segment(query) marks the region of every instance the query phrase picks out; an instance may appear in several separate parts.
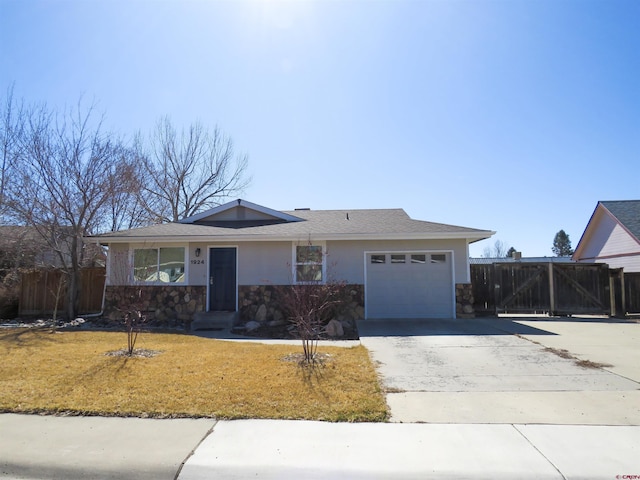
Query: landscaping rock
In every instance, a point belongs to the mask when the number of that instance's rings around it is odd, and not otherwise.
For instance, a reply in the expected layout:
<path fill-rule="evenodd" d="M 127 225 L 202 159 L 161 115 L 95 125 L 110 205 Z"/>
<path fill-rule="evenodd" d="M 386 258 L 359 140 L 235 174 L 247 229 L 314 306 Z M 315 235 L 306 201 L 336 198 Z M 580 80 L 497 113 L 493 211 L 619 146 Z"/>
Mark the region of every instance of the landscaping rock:
<path fill-rule="evenodd" d="M 267 318 L 267 308 L 265 304 L 261 304 L 258 308 L 258 309 L 255 315 L 255 321 L 260 322 L 265 322 Z"/>
<path fill-rule="evenodd" d="M 340 337 L 344 336 L 344 331 L 342 323 L 334 319 L 330 320 L 325 328 L 326 334 L 332 337 Z"/>
<path fill-rule="evenodd" d="M 259 322 L 255 321 L 250 321 L 245 324 L 245 329 L 247 332 L 251 332 L 258 329 L 261 325 Z"/>

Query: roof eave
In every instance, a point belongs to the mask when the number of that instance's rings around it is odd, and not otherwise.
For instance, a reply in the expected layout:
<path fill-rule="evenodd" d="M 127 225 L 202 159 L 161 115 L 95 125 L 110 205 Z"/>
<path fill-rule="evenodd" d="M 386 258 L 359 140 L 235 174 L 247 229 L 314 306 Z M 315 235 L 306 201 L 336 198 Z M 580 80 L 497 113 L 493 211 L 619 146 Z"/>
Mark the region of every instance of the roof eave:
<path fill-rule="evenodd" d="M 422 240 L 461 239 L 473 242 L 489 238 L 497 232 L 491 231 L 476 231 L 472 232 L 442 232 L 420 233 L 393 233 L 337 234 L 333 233 L 325 234 L 301 234 L 296 236 L 288 235 L 267 235 L 263 234 L 247 235 L 193 235 L 171 236 L 114 236 L 86 237 L 90 242 L 105 245 L 113 243 L 166 243 L 221 242 L 278 241 L 295 241 L 309 237 L 318 241 L 353 241 L 376 240 Z"/>

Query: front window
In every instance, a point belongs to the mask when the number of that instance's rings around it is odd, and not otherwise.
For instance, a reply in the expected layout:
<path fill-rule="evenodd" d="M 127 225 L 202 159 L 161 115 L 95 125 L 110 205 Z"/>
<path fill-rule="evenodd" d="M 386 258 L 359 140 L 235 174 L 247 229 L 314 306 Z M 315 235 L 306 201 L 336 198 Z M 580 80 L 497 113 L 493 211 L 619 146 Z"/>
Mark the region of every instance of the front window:
<path fill-rule="evenodd" d="M 185 283 L 185 247 L 168 247 L 166 248 L 153 248 L 135 249 L 133 254 L 134 274 L 134 282 L 167 283 Z"/>
<path fill-rule="evenodd" d="M 324 280 L 323 276 L 324 254 L 322 245 L 297 245 L 295 248 L 295 268 L 294 270 L 296 283 L 312 282 L 316 282 L 320 283 Z"/>

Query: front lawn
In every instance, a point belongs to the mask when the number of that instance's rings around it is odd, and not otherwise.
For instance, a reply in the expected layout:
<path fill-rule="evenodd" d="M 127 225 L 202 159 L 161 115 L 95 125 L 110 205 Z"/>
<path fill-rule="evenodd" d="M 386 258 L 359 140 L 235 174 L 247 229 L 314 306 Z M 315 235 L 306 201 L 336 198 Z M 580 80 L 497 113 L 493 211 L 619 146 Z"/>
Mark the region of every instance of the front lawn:
<path fill-rule="evenodd" d="M 187 335 L 146 333 L 140 335 L 136 348 L 158 351 L 157 356 L 140 358 L 105 355 L 126 346 L 126 334 L 119 332 L 77 332 L 24 329 L 0 330 L 0 411 L 7 412 L 166 417 L 191 417 L 301 419 L 336 421 L 384 421 L 389 413 L 374 368 L 364 347 L 321 347 L 320 352 L 330 354 L 322 366 L 302 367 L 295 361 L 287 360 L 287 356 L 301 351 L 301 346 L 267 345 L 210 340 Z"/>

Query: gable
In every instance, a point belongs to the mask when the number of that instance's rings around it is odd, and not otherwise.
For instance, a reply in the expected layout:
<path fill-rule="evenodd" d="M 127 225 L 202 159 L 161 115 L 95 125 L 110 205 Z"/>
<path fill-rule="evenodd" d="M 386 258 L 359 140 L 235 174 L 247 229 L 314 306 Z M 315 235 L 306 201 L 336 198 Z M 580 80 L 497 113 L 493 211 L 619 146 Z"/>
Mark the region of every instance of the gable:
<path fill-rule="evenodd" d="M 640 253 L 640 242 L 627 226 L 633 218 L 629 216 L 625 217 L 626 225 L 605 206 L 609 204 L 620 204 L 625 202 L 599 202 L 587 225 L 574 254 L 573 258 L 579 261 L 612 258 L 627 255 L 636 255 Z"/>
<path fill-rule="evenodd" d="M 223 227 L 230 228 L 242 228 L 276 224 L 302 220 L 300 218 L 246 201 L 241 199 L 236 200 L 193 216 L 181 220 L 180 223 Z"/>
<path fill-rule="evenodd" d="M 628 200 L 624 201 L 604 201 L 599 203 L 619 222 L 619 224 L 624 228 L 633 236 L 640 241 L 640 200 Z"/>

